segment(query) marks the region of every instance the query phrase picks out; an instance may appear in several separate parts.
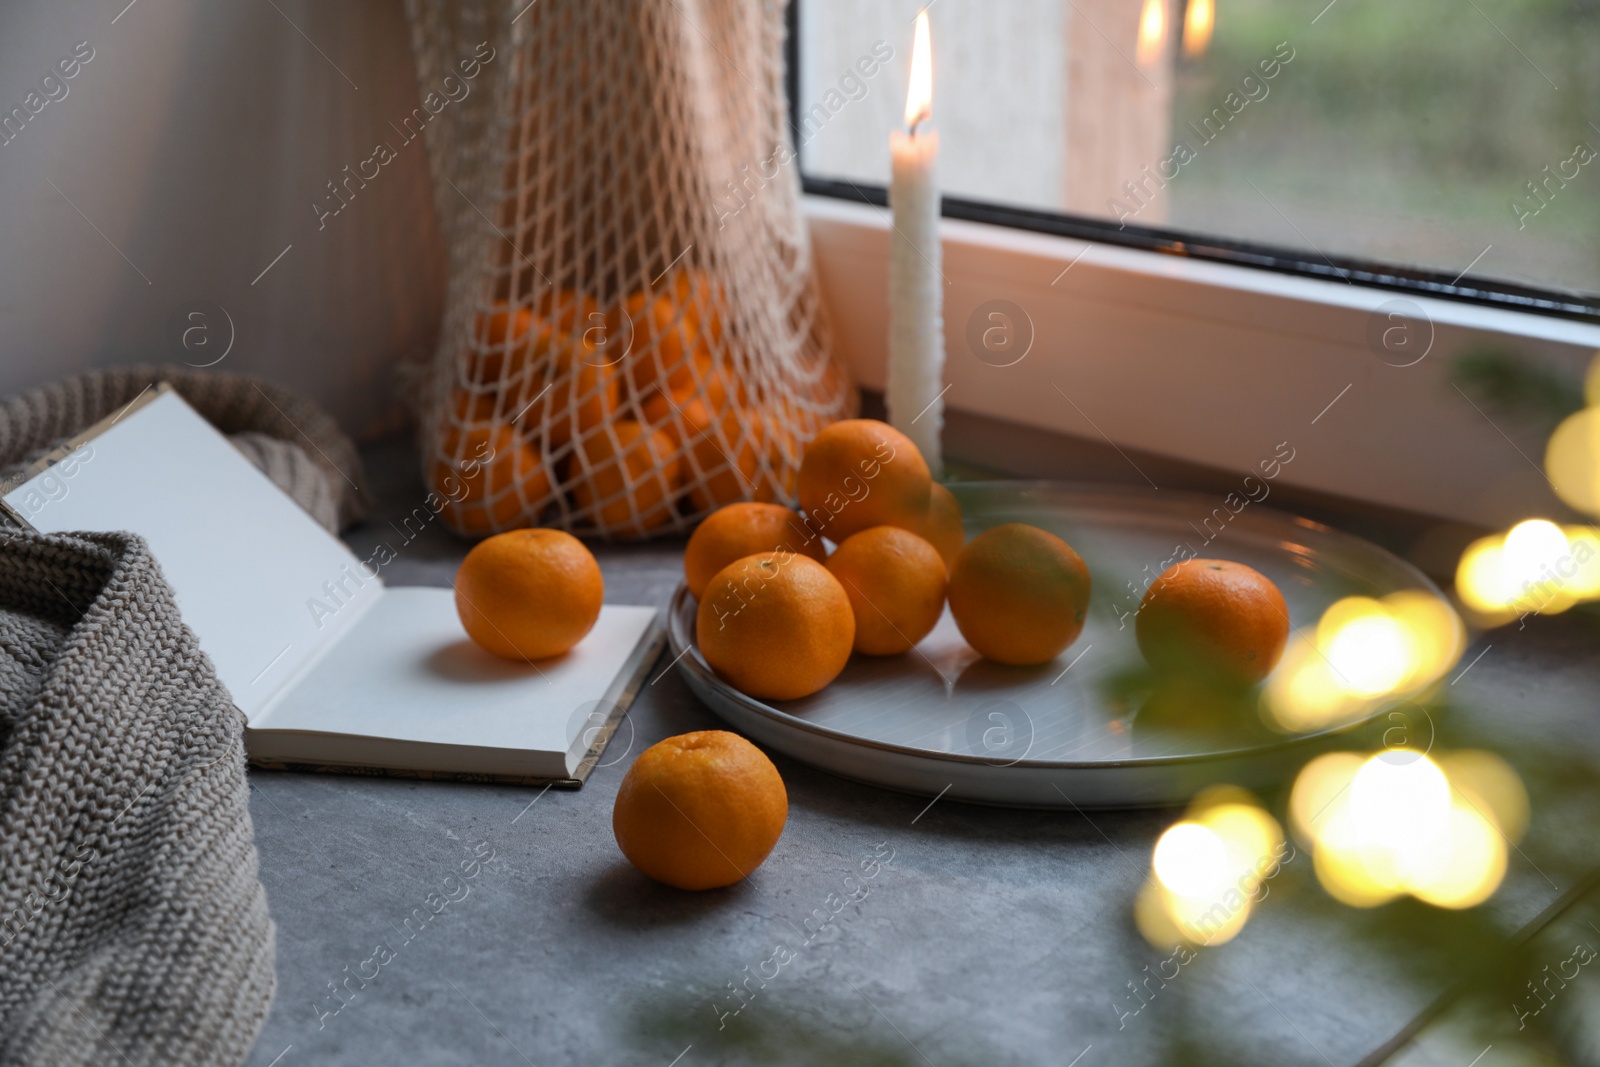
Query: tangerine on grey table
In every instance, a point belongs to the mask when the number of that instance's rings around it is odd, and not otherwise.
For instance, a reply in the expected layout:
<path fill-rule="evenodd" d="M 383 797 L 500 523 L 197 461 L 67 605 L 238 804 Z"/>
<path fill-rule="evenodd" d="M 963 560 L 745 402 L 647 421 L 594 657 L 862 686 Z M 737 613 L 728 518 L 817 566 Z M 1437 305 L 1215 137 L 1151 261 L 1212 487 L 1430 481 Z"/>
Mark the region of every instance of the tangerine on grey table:
<path fill-rule="evenodd" d="M 1333 926 L 1301 927 L 1264 905 L 1238 937 L 1159 986 L 1146 977 L 1173 969 L 1132 927 L 1131 903 L 1147 872 L 1151 845 L 1176 812 L 1002 809 L 908 795 L 835 777 L 769 749 L 789 789 L 789 822 L 771 858 L 747 880 L 725 890 L 688 894 L 652 883 L 623 860 L 610 834 L 611 801 L 633 756 L 666 735 L 727 726 L 698 700 L 665 653 L 599 767 L 581 791 L 251 771 L 251 808 L 271 914 L 278 925 L 277 1000 L 249 1063 L 254 1067 L 380 1063 L 682 1066 L 761 1063 L 1010 1064 L 1160 1064 L 1185 1018 L 1212 1055 L 1273 1049 L 1284 1063 L 1353 1064 L 1406 1024 L 1437 991 L 1409 987 Z M 1493 635 L 1494 648 L 1458 684 L 1476 707 L 1518 709 L 1518 729 L 1600 748 L 1600 728 L 1584 710 L 1600 679 L 1582 622 L 1563 617 Z M 372 519 L 347 535 L 360 556 L 386 540 L 398 553 L 384 575 L 393 583 L 447 585 L 468 546 L 434 524 L 405 523 L 425 498 L 409 442 L 394 439 L 364 452 L 378 500 Z M 681 541 L 596 547 L 611 602 L 667 604 L 681 580 Z M 1515 921 L 1530 918 L 1575 880 L 1577 872 L 1544 868 L 1559 890 L 1515 859 L 1495 905 Z"/>
<path fill-rule="evenodd" d="M 957 485 L 969 533 L 1014 521 L 1039 526 L 1067 540 L 1089 563 L 1093 586 L 1084 631 L 1055 661 L 1028 667 L 1005 666 L 983 659 L 964 642 L 949 611 L 911 655 L 853 658 L 839 677 L 820 693 L 798 700 L 768 702 L 749 697 L 718 677 L 694 645 L 697 603 L 684 586 L 668 608 L 669 648 L 691 688 L 722 718 L 761 743 L 834 773 L 890 788 L 1002 805 L 1069 808 L 1181 803 L 1206 785 L 1272 786 L 1325 745 L 1341 743 L 1348 731 L 1326 728 L 1295 735 L 1186 735 L 1142 729 L 1143 722 L 1107 698 L 1118 677 L 1141 667 L 1132 624 L 1145 588 L 1183 548 L 1193 557 L 1221 556 L 1256 568 L 1284 592 L 1292 627 L 1314 629 L 1324 610 L 1342 597 L 1417 591 L 1443 599 L 1443 593 L 1418 569 L 1368 541 L 1265 507 L 1243 512 L 1208 542 L 1191 522 L 1209 513 L 1213 500 L 1196 494 L 1135 488 L 1076 488 L 1053 483 L 1012 481 Z"/>

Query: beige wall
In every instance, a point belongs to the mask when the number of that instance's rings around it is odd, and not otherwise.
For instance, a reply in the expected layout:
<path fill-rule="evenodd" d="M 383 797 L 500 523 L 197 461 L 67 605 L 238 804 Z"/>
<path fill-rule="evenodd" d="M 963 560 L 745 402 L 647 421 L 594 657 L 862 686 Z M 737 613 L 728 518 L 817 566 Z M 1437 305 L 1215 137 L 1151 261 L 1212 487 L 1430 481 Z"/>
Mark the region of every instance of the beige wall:
<path fill-rule="evenodd" d="M 442 299 L 442 245 L 437 237 L 422 145 L 419 139 L 319 232 L 311 204 L 343 166 L 362 160 L 417 101 L 407 30 L 399 0 L 362 0 L 340 5 L 299 0 L 233 4 L 193 0 L 140 0 L 117 17 L 122 1 L 87 5 L 15 0 L 0 6 L 0 102 L 8 112 L 81 40 L 96 52 L 58 101 L 47 104 L 0 153 L 0 392 L 8 392 L 82 369 L 146 359 L 205 361 L 221 348 L 185 352 L 168 324 L 197 300 L 223 307 L 234 322 L 234 346 L 217 369 L 261 372 L 322 400 L 353 432 L 369 432 L 394 419 L 390 367 L 402 354 L 430 345 Z M 258 283 L 250 282 L 290 244 L 292 248 Z M 228 330 L 225 322 L 213 325 L 219 343 Z"/>

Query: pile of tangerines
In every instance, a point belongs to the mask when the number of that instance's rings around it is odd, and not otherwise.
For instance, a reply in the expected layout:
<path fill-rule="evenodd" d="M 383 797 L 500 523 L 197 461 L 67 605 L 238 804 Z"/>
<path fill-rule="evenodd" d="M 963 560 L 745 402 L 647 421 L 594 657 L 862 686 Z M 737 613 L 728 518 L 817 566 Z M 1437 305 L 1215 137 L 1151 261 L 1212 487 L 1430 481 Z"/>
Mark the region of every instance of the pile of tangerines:
<path fill-rule="evenodd" d="M 646 533 L 670 522 L 680 508 L 695 514 L 741 499 L 772 500 L 790 496 L 799 451 L 796 427 L 807 431 L 819 416 L 789 396 L 756 396 L 723 374 L 724 332 L 720 293 L 703 270 L 676 269 L 658 293 L 633 292 L 603 307 L 592 296 L 570 289 L 547 288 L 530 307 L 497 303 L 476 316 L 473 346 L 451 395 L 427 481 L 447 500 L 442 514 L 461 533 L 480 535 L 518 525 L 545 511 L 568 486 L 571 504 L 600 528 Z M 841 386 L 830 363 L 809 388 L 809 401 L 821 402 Z"/>
<path fill-rule="evenodd" d="M 935 628 L 946 603 L 964 639 L 986 659 L 1023 667 L 1051 662 L 1079 637 L 1088 607 L 1092 579 L 1085 562 L 1064 540 L 1038 527 L 1017 523 L 995 526 L 966 542 L 960 508 L 951 492 L 932 480 L 924 459 L 909 439 L 884 423 L 857 418 L 831 424 L 806 450 L 798 477 L 802 514 L 776 504 L 736 503 L 712 513 L 691 536 L 685 555 L 686 583 L 698 599 L 697 643 L 708 664 L 742 692 L 763 699 L 794 699 L 818 692 L 840 675 L 852 652 L 874 657 L 909 651 Z M 1281 654 L 1289 632 L 1287 608 L 1277 587 L 1253 569 L 1229 561 L 1194 559 L 1175 565 L 1150 586 L 1137 619 L 1136 636 L 1146 659 L 1160 671 L 1213 675 L 1245 685 L 1264 679 Z M 838 546 L 829 555 L 823 538 Z"/>
<path fill-rule="evenodd" d="M 773 503 L 736 502 L 711 513 L 691 536 L 684 557 L 686 584 L 697 599 L 696 642 L 707 663 L 732 686 L 759 699 L 794 700 L 818 692 L 840 675 L 851 655 L 886 656 L 906 653 L 934 629 L 947 603 L 963 638 L 982 656 L 1006 665 L 1038 665 L 1056 658 L 1081 634 L 1092 582 L 1085 561 L 1062 538 L 1032 525 L 1007 523 L 966 539 L 961 510 L 909 439 L 883 422 L 854 418 L 829 425 L 806 448 L 798 473 L 801 512 Z M 644 752 L 624 780 L 613 813 L 613 829 L 625 856 L 645 873 L 672 886 L 701 889 L 733 883 L 761 863 L 779 838 L 788 808 L 782 780 L 769 760 L 749 742 L 726 731 L 703 731 L 668 739 Z M 1287 608 L 1278 587 L 1250 567 L 1224 560 L 1190 559 L 1169 568 L 1146 590 L 1136 622 L 1137 645 L 1153 668 L 1167 674 L 1247 687 L 1265 678 L 1281 656 L 1290 630 Z M 535 660 L 563 653 L 589 632 L 598 616 L 604 587 L 598 564 L 580 541 L 561 531 L 530 528 L 488 538 L 468 553 L 456 580 L 457 607 L 470 638 L 489 651 L 509 659 Z"/>

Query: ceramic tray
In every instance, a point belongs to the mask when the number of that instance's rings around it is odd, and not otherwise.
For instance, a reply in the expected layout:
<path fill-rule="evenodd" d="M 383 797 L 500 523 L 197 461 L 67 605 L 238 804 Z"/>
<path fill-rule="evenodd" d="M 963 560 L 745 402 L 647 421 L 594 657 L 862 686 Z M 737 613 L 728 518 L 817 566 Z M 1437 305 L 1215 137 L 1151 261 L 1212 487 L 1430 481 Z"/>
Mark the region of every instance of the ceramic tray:
<path fill-rule="evenodd" d="M 833 685 L 801 701 L 764 702 L 739 693 L 716 675 L 694 646 L 696 599 L 681 586 L 669 607 L 669 641 L 690 686 L 722 719 L 759 743 L 840 776 L 897 790 L 998 805 L 1059 808 L 1141 806 L 1183 802 L 1205 785 L 1226 782 L 1250 788 L 1270 787 L 1322 747 L 1373 743 L 1339 735 L 1376 729 L 1381 709 L 1365 721 L 1290 737 L 1261 727 L 1204 734 L 1144 727 L 1137 683 L 1143 665 L 1134 638 L 1134 613 L 1145 586 L 1187 545 L 1196 555 L 1244 562 L 1274 580 L 1285 596 L 1294 630 L 1310 634 L 1325 608 L 1346 595 L 1380 596 L 1407 588 L 1442 595 L 1418 569 L 1363 539 L 1252 502 L 1232 514 L 1217 497 L 1033 482 L 952 484 L 964 511 L 969 536 L 1001 523 L 1026 521 L 1066 539 L 1090 564 L 1093 588 L 1084 632 L 1057 660 L 1037 668 L 1004 667 L 980 658 L 962 639 L 947 609 L 935 631 L 904 656 L 877 658 L 856 655 Z"/>

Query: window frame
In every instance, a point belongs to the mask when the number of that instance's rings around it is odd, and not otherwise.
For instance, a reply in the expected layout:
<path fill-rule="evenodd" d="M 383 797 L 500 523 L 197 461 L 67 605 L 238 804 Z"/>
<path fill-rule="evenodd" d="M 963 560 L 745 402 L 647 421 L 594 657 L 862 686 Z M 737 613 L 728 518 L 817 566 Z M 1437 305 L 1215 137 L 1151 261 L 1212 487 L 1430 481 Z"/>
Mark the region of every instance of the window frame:
<path fill-rule="evenodd" d="M 940 209 L 943 217 L 1140 250 L 1157 254 L 1226 264 L 1299 277 L 1333 280 L 1406 295 L 1463 302 L 1510 311 L 1556 316 L 1600 325 L 1600 295 L 1523 285 L 1466 273 L 1451 278 L 1442 271 L 1388 264 L 1360 257 L 1314 255 L 1295 249 L 1172 228 L 1125 224 L 1090 216 L 1040 210 L 945 195 Z M 804 194 L 887 207 L 887 189 L 881 185 L 807 175 L 803 158 L 797 149 L 795 163 Z M 786 11 L 785 76 L 791 143 L 800 145 L 800 0 L 789 0 Z"/>
<path fill-rule="evenodd" d="M 1579 383 L 1600 346 L 1600 323 L 1420 294 L 1402 297 L 1389 290 L 946 217 L 941 223 L 947 413 L 970 414 L 1117 450 L 1133 485 L 1149 481 L 1141 457 L 1158 457 L 1217 472 L 1249 472 L 1282 441 L 1302 456 L 1283 470 L 1281 483 L 1318 494 L 1486 528 L 1503 528 L 1530 516 L 1581 521 L 1555 497 L 1541 467 L 1548 429 L 1521 422 L 1459 388 L 1455 360 L 1476 349 L 1511 349 L 1530 365 Z M 863 388 L 880 391 L 886 385 L 890 217 L 886 208 L 856 200 L 806 194 L 801 199 L 835 352 Z M 973 347 L 973 324 L 996 301 L 1006 301 L 1028 329 L 1028 350 L 1009 361 L 992 361 Z M 974 421 L 954 419 L 944 425 L 945 454 L 1032 476 L 1051 476 L 1031 455 L 998 464 L 990 441 L 963 437 Z M 1379 338 L 1401 324 L 1424 346 L 1421 357 L 1398 358 Z"/>

